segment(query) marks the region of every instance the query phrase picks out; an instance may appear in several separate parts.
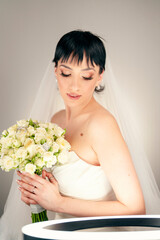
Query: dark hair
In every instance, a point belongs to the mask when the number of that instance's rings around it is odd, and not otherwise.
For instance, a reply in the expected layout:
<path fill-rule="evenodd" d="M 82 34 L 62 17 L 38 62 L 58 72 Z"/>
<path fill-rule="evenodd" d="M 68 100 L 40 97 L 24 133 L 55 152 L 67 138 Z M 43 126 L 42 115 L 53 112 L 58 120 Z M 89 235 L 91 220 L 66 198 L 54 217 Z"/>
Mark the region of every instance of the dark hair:
<path fill-rule="evenodd" d="M 71 61 L 74 59 L 76 59 L 78 63 L 83 61 L 83 57 L 85 53 L 88 65 L 90 61 L 93 66 L 94 63 L 98 66 L 100 67 L 100 73 L 102 73 L 105 68 L 106 53 L 104 45 L 102 41 L 99 36 L 97 36 L 88 31 L 76 30 L 67 33 L 61 37 L 56 47 L 55 54 L 53 61 L 54 63 L 55 61 L 55 66 L 57 66 L 59 60 L 62 59 L 62 63 L 68 60 L 71 55 L 72 57 Z M 95 89 L 96 92 L 101 92 L 104 88 L 104 86 L 100 86 L 100 89 Z"/>

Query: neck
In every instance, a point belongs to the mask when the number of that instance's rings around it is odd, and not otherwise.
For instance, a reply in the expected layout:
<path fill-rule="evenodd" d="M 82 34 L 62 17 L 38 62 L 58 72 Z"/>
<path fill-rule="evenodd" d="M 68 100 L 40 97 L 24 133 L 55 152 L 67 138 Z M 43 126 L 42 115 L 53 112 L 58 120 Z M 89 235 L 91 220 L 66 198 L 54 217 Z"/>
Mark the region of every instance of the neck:
<path fill-rule="evenodd" d="M 93 96 L 90 101 L 87 103 L 84 104 L 86 105 L 82 105 L 71 107 L 66 105 L 65 107 L 66 111 L 66 125 L 73 120 L 77 119 L 76 118 L 81 116 L 81 115 L 86 113 L 90 111 L 92 107 L 96 102 Z"/>

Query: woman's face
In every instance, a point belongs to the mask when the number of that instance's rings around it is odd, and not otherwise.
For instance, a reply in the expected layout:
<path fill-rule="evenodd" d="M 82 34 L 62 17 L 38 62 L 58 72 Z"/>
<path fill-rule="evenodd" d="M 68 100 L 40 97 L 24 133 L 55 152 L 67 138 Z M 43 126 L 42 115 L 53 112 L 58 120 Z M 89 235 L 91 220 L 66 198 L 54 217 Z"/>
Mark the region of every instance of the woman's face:
<path fill-rule="evenodd" d="M 99 73 L 100 68 L 96 65 L 93 66 L 90 62 L 88 65 L 85 57 L 84 57 L 82 62 L 78 64 L 76 60 L 71 61 L 70 57 L 67 62 L 62 62 L 60 59 L 55 69 L 55 73 L 57 80 L 60 93 L 66 105 L 70 107 L 87 104 L 92 98 L 95 87 L 99 85 L 102 79 L 102 77 L 103 73 Z"/>

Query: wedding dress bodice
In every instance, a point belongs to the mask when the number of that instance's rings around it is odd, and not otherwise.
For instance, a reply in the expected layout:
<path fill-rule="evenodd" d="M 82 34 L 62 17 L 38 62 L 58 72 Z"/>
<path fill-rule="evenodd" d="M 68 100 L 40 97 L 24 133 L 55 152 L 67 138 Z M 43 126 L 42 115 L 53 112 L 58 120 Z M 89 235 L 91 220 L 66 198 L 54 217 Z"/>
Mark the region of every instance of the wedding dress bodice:
<path fill-rule="evenodd" d="M 75 152 L 71 151 L 70 153 L 69 151 L 69 159 L 68 163 L 65 164 L 57 167 L 53 167 L 52 172 L 54 176 L 57 180 L 59 185 L 60 192 L 65 196 L 67 196 L 80 199 L 89 200 L 114 200 L 115 196 L 111 186 L 101 166 L 96 166 L 88 163 L 79 158 L 77 154 Z M 56 220 L 57 218 L 61 218 L 72 217 L 69 215 L 56 213 Z"/>

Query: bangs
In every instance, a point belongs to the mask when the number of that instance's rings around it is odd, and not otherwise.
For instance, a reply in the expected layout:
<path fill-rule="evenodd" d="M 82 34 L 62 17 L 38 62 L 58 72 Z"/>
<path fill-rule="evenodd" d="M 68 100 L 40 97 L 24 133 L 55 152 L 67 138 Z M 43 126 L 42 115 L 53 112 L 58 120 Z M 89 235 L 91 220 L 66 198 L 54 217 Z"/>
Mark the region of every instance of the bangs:
<path fill-rule="evenodd" d="M 73 61 L 79 65 L 83 60 L 85 56 L 87 63 L 88 67 L 90 63 L 93 67 L 94 65 L 94 61 L 89 54 L 86 53 L 86 51 L 81 49 L 79 52 L 75 51 L 67 54 L 68 55 L 64 55 L 60 58 L 61 60 L 61 62 L 68 62 L 70 58 L 70 63 L 74 62 Z"/>

